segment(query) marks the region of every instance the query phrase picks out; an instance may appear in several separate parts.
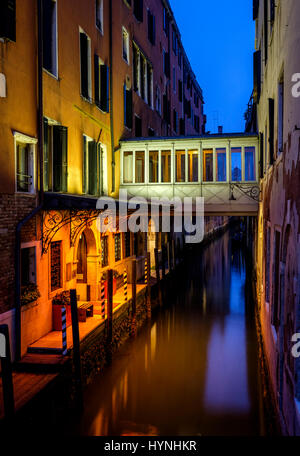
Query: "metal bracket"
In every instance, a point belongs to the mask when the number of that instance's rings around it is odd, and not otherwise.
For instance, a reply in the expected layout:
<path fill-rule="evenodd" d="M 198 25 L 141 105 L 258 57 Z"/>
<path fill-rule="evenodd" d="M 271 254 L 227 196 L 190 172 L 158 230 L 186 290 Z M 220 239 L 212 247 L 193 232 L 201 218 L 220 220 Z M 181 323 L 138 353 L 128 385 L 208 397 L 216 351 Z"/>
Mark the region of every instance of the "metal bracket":
<path fill-rule="evenodd" d="M 254 185 L 250 186 L 247 184 L 231 183 L 230 186 L 231 195 L 230 200 L 235 200 L 233 193 L 234 189 L 236 188 L 242 193 L 255 201 L 260 202 L 261 200 L 261 193 L 260 189 L 258 185 Z"/>

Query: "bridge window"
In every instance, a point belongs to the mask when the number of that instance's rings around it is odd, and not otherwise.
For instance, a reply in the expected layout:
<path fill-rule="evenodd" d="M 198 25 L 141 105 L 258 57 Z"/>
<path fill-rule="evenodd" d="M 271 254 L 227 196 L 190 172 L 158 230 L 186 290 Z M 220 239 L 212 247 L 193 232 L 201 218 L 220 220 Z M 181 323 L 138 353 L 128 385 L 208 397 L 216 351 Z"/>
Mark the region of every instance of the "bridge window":
<path fill-rule="evenodd" d="M 185 174 L 186 174 L 185 167 L 185 150 L 177 150 L 176 153 L 176 182 L 185 182 L 186 179 Z"/>
<path fill-rule="evenodd" d="M 161 182 L 164 183 L 170 183 L 171 181 L 171 151 L 169 150 L 165 151 L 161 151 Z"/>
<path fill-rule="evenodd" d="M 138 151 L 136 152 L 135 161 L 135 183 L 144 183 L 145 181 L 145 152 L 143 151 Z"/>
<path fill-rule="evenodd" d="M 159 152 L 157 151 L 150 151 L 149 154 L 149 182 L 152 183 L 158 183 L 159 169 L 159 162 L 158 157 L 159 159 Z"/>
<path fill-rule="evenodd" d="M 246 147 L 245 150 L 245 180 L 248 181 L 255 181 L 256 177 L 255 176 L 255 147 Z"/>
<path fill-rule="evenodd" d="M 123 182 L 126 183 L 133 183 L 133 153 L 131 152 L 124 152 L 123 169 Z"/>
<path fill-rule="evenodd" d="M 211 149 L 206 149 L 208 150 L 203 150 L 203 181 L 206 182 L 212 182 L 213 180 L 213 150 Z"/>
<path fill-rule="evenodd" d="M 227 178 L 226 167 L 226 149 L 224 148 L 218 148 L 217 150 L 216 148 L 217 162 L 217 181 L 220 182 L 226 182 Z"/>
<path fill-rule="evenodd" d="M 198 169 L 199 171 L 198 164 L 198 151 L 196 150 L 189 150 L 188 153 L 188 170 L 189 182 L 198 182 L 199 178 L 199 174 Z"/>
<path fill-rule="evenodd" d="M 241 181 L 242 179 L 242 175 L 241 156 L 241 148 L 237 147 L 235 147 L 231 149 L 231 165 L 232 177 L 232 181 Z"/>

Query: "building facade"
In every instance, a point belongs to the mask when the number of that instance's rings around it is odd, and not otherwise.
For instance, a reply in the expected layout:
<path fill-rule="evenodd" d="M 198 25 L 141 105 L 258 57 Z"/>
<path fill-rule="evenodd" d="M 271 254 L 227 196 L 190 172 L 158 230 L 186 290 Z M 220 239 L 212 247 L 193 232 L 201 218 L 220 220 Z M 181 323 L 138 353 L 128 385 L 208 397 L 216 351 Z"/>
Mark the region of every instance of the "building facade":
<path fill-rule="evenodd" d="M 294 356 L 292 351 L 294 335 L 300 332 L 299 278 L 300 256 L 299 232 L 300 196 L 299 178 L 300 128 L 299 54 L 300 34 L 299 22 L 300 14 L 300 3 L 294 0 L 256 0 L 254 4 L 254 18 L 256 22 L 256 50 L 254 56 L 254 103 L 257 110 L 257 121 L 260 138 L 260 157 L 261 199 L 258 223 L 257 250 L 257 290 L 262 330 L 274 395 L 284 431 L 292 436 L 300 433 L 300 359 Z"/>
<path fill-rule="evenodd" d="M 0 84 L 1 144 L 0 148 L 1 172 L 1 221 L 0 232 L 3 255 L 0 292 L 0 321 L 9 324 L 14 349 L 18 359 L 26 352 L 28 346 L 53 329 L 52 302 L 56 295 L 75 287 L 80 300 L 97 300 L 99 296 L 99 284 L 102 276 L 109 267 L 121 274 L 134 256 L 142 259 L 138 271 L 141 276 L 147 247 L 147 236 L 121 233 L 110 233 L 102 237 L 97 229 L 95 212 L 96 202 L 100 196 L 118 198 L 120 179 L 120 140 L 132 137 L 162 135 L 171 136 L 205 133 L 205 122 L 203 94 L 190 66 L 170 4 L 164 0 L 74 0 L 8 0 L 0 3 Z M 159 247 L 165 238 L 154 241 Z"/>

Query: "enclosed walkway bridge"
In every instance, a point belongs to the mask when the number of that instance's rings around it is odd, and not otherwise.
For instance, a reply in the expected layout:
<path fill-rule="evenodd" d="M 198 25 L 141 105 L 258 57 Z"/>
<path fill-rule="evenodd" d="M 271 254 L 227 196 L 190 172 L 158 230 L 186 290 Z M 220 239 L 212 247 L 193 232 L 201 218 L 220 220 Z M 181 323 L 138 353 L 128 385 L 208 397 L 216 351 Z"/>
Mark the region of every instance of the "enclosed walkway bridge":
<path fill-rule="evenodd" d="M 192 137 L 145 138 L 121 141 L 121 177 L 120 188 L 126 190 L 129 197 L 136 196 L 141 196 L 149 200 L 153 197 L 167 197 L 171 199 L 175 197 L 204 197 L 206 215 L 257 215 L 260 196 L 258 173 L 259 142 L 257 135 L 244 133 L 227 135 L 211 135 Z"/>

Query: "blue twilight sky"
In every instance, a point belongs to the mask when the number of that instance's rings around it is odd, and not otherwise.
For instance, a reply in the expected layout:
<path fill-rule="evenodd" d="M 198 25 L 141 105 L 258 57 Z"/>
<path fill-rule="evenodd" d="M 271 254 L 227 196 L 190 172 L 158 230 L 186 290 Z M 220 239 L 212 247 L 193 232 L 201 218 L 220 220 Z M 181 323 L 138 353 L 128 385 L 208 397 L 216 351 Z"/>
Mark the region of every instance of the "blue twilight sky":
<path fill-rule="evenodd" d="M 204 109 L 207 116 L 207 130 L 216 133 L 218 125 L 224 125 L 224 132 L 237 132 L 244 131 L 244 121 L 243 116 L 253 88 L 253 57 L 255 34 L 255 24 L 252 18 L 252 0 L 169 0 L 182 36 L 182 41 L 191 64 L 199 83 L 203 90 L 205 103 Z"/>

